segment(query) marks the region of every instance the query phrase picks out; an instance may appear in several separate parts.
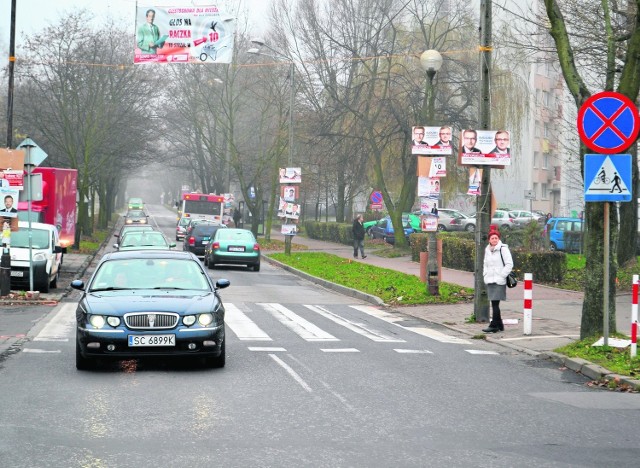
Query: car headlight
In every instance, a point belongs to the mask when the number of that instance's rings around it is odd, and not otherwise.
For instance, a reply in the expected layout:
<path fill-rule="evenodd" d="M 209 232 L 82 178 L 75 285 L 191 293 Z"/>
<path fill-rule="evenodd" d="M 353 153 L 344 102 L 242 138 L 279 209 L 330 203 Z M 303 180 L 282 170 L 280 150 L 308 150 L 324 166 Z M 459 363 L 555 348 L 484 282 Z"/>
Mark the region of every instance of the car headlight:
<path fill-rule="evenodd" d="M 132 224 L 133 221 L 131 219 L 127 219 L 126 222 L 126 224 Z"/>
<path fill-rule="evenodd" d="M 202 314 L 198 316 L 198 321 L 202 326 L 206 326 L 210 325 L 213 321 L 214 319 L 212 314 L 208 313 L 206 314 Z"/>
<path fill-rule="evenodd" d="M 33 261 L 46 261 L 46 256 L 44 253 L 40 252 L 34 254 L 32 258 Z"/>
<path fill-rule="evenodd" d="M 103 328 L 105 324 L 105 319 L 103 316 L 99 315 L 93 315 L 89 317 L 89 322 L 94 328 L 99 329 Z"/>
<path fill-rule="evenodd" d="M 191 316 L 185 316 L 183 319 L 183 321 L 184 325 L 188 326 L 192 326 L 196 321 L 196 317 L 193 315 L 189 315 Z"/>
<path fill-rule="evenodd" d="M 115 327 L 119 326 L 121 322 L 120 318 L 118 317 L 109 316 L 106 321 L 110 326 Z"/>
<path fill-rule="evenodd" d="M 140 223 L 145 224 L 147 223 L 147 220 L 145 219 L 140 219 Z"/>

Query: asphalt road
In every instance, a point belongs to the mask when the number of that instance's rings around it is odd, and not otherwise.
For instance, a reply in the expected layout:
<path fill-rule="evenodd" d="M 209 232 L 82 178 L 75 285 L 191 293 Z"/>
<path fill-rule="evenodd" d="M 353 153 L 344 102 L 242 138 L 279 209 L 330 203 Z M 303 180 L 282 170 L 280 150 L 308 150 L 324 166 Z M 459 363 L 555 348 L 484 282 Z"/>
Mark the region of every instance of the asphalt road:
<path fill-rule="evenodd" d="M 205 369 L 177 361 L 125 361 L 89 372 L 76 372 L 74 365 L 74 303 L 72 299 L 50 310 L 31 331 L 19 351 L 8 357 L 0 370 L 0 465 L 16 467 L 139 467 L 143 466 L 310 467 L 536 466 L 545 467 L 636 465 L 640 452 L 638 445 L 640 395 L 610 392 L 586 387 L 586 378 L 544 360 L 483 341 L 471 340 L 454 332 L 321 288 L 264 262 L 260 273 L 234 268 L 212 270 L 213 277 L 229 277 L 232 285 L 221 293 L 227 309 L 227 366 L 223 369 Z M 161 229 L 170 229 L 175 218 L 161 206 L 148 207 Z"/>

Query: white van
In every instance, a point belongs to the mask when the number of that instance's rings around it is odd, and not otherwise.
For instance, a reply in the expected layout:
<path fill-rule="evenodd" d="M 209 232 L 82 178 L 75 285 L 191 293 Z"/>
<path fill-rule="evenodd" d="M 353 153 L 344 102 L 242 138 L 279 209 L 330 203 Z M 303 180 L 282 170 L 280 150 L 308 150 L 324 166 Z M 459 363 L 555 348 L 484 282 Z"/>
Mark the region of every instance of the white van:
<path fill-rule="evenodd" d="M 31 222 L 31 254 L 33 273 L 33 289 L 47 294 L 51 288 L 57 288 L 57 281 L 66 248 L 61 247 L 57 228 L 53 225 Z M 10 245 L 11 269 L 10 273 L 12 289 L 21 289 L 28 290 L 30 286 L 29 259 L 29 223 L 25 221 L 19 221 L 19 231 L 11 232 Z"/>

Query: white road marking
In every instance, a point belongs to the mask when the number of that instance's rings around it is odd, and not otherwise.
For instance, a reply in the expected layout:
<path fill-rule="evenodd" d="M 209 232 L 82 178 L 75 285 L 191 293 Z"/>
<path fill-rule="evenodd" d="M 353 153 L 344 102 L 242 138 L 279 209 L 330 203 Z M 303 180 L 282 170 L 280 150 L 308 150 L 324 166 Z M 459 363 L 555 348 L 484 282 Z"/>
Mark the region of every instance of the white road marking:
<path fill-rule="evenodd" d="M 76 326 L 75 311 L 77 307 L 77 303 L 64 303 L 60 306 L 60 310 L 55 315 L 43 328 L 33 340 L 34 341 L 49 342 L 68 342 L 69 338 Z"/>
<path fill-rule="evenodd" d="M 280 304 L 274 303 L 258 303 L 284 325 L 305 340 L 310 342 L 331 341 L 340 341 L 339 339 L 328 333 L 318 327 Z"/>
<path fill-rule="evenodd" d="M 34 348 L 25 348 L 21 351 L 25 353 L 42 354 L 56 354 L 61 353 L 61 350 L 46 350 Z"/>
<path fill-rule="evenodd" d="M 433 352 L 426 350 L 403 349 L 402 349 L 394 349 L 397 353 L 404 354 L 433 354 Z"/>
<path fill-rule="evenodd" d="M 394 315 L 372 306 L 349 306 L 355 309 L 400 327 L 404 329 L 415 333 L 435 340 L 443 343 L 460 344 L 471 344 L 470 341 L 452 336 L 424 327 L 408 327 L 396 323 L 407 319 L 403 316 Z"/>
<path fill-rule="evenodd" d="M 392 337 L 380 331 L 368 328 L 365 324 L 354 322 L 329 311 L 325 308 L 321 306 L 305 305 L 305 307 L 342 326 L 375 342 L 382 342 L 401 343 L 406 341 L 404 340 Z"/>
<path fill-rule="evenodd" d="M 227 302 L 225 305 L 225 322 L 241 341 L 272 341 L 268 334 L 261 329 L 236 306 Z"/>
<path fill-rule="evenodd" d="M 357 353 L 361 352 L 358 349 L 354 348 L 324 348 L 326 349 L 321 349 L 322 352 L 331 353 Z"/>
<path fill-rule="evenodd" d="M 279 347 L 249 347 L 247 348 L 251 351 L 260 352 L 285 352 L 286 350 L 285 348 Z"/>
<path fill-rule="evenodd" d="M 474 350 L 464 350 L 467 352 L 471 354 L 478 355 L 499 355 L 499 353 L 494 351 Z"/>
<path fill-rule="evenodd" d="M 293 377 L 295 381 L 303 387 L 307 392 L 311 393 L 312 391 L 311 387 L 288 365 L 278 357 L 273 354 L 268 355 L 284 369 L 287 373 Z"/>

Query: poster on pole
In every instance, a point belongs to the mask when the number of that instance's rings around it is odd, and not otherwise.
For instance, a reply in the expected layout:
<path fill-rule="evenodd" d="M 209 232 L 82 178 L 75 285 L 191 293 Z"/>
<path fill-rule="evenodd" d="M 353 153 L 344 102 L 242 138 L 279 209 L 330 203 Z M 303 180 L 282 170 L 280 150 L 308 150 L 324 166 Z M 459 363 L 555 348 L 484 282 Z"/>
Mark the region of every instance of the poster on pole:
<path fill-rule="evenodd" d="M 419 126 L 414 126 L 412 129 L 412 154 L 417 155 L 452 155 L 452 149 L 451 142 L 452 134 L 452 130 L 450 126 L 433 127 Z"/>
<path fill-rule="evenodd" d="M 510 140 L 510 132 L 503 130 L 484 130 L 466 129 L 461 132 L 460 138 L 459 165 L 469 165 L 476 166 L 483 165 L 498 168 L 511 165 Z"/>
<path fill-rule="evenodd" d="M 145 6 L 137 5 L 136 10 L 134 63 L 231 63 L 233 54 L 233 41 L 235 33 L 235 18 L 223 13 L 217 5 L 183 6 Z"/>

